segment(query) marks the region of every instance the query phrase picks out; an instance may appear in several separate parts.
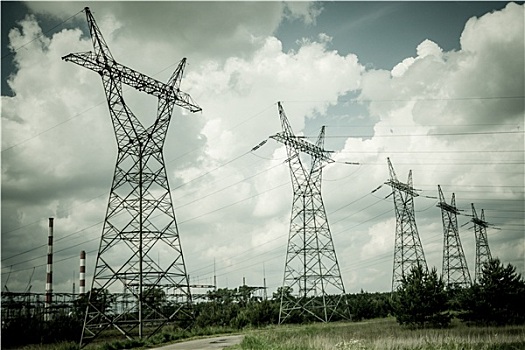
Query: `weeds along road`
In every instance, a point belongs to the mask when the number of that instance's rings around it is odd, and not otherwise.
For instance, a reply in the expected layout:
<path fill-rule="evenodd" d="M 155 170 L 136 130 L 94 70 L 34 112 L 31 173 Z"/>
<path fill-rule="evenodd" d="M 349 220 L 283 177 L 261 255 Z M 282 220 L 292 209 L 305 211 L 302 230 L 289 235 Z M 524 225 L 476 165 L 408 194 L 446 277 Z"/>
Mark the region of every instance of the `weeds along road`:
<path fill-rule="evenodd" d="M 229 336 L 224 336 L 209 338 L 193 340 L 180 343 L 177 343 L 151 349 L 149 350 L 214 350 L 223 349 L 226 347 L 235 345 L 240 344 L 244 336 L 242 335 L 227 335 Z"/>

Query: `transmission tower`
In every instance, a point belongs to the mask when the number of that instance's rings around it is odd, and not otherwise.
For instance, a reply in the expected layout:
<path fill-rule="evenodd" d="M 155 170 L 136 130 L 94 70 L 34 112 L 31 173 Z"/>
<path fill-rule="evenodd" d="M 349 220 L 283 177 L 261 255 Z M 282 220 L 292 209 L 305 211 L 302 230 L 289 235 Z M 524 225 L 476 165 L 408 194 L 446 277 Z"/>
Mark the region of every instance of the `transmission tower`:
<path fill-rule="evenodd" d="M 471 204 L 472 210 L 472 215 L 473 217 L 471 221 L 474 223 L 475 238 L 476 244 L 476 250 L 475 273 L 475 282 L 478 282 L 482 275 L 483 265 L 488 262 L 492 259 L 491 254 L 489 247 L 486 230 L 489 225 L 487 221 L 485 221 L 484 210 L 481 210 L 481 215 L 482 216 L 478 217 L 473 203 Z"/>
<path fill-rule="evenodd" d="M 455 195 L 453 192 L 450 204 L 446 203 L 441 187 L 438 184 L 439 202 L 437 206 L 441 209 L 444 236 L 443 247 L 443 253 L 442 274 L 444 282 L 447 287 L 452 289 L 457 288 L 465 288 L 470 286 L 471 281 L 469 272 L 459 235 L 457 216 L 460 212 L 455 203 Z"/>
<path fill-rule="evenodd" d="M 347 314 L 347 306 L 344 287 L 321 194 L 322 169 L 325 164 L 334 162 L 324 148 L 324 126 L 322 127 L 315 145 L 294 135 L 281 103 L 279 101 L 278 108 L 283 131 L 270 137 L 286 145 L 293 190 L 293 197 L 291 217 L 279 316 L 279 323 L 285 322 L 288 318 L 298 315 L 313 316 L 313 318 L 325 322 L 329 322 L 336 313 L 345 318 Z M 311 156 L 311 165 L 308 170 L 299 156 L 301 151 Z"/>
<path fill-rule="evenodd" d="M 98 253 L 80 344 L 82 347 L 109 328 L 114 328 L 129 339 L 146 338 L 154 334 L 165 324 L 192 317 L 190 291 L 163 155 L 163 147 L 172 113 L 175 104 L 194 113 L 201 110 L 188 95 L 179 89 L 186 60 L 182 60 L 166 84 L 126 67 L 114 60 L 90 10 L 86 6 L 85 11 L 94 49 L 94 52 L 73 53 L 62 58 L 99 73 L 101 77 L 118 146 L 118 152 L 113 180 Z M 137 118 L 124 101 L 123 84 L 158 98 L 157 116 L 152 125 L 146 128 Z"/>
<path fill-rule="evenodd" d="M 392 292 L 396 291 L 402 280 L 406 276 L 410 274 L 412 268 L 419 264 L 426 270 L 427 266 L 422 245 L 420 239 L 416 224 L 413 198 L 418 196 L 417 190 L 413 188 L 412 179 L 412 171 L 410 170 L 407 184 L 403 183 L 398 180 L 393 167 L 389 158 L 387 158 L 390 174 L 390 180 L 384 183 L 388 185 L 392 188 L 392 194 L 394 201 L 396 220 L 396 226 L 394 254 L 392 285 Z"/>

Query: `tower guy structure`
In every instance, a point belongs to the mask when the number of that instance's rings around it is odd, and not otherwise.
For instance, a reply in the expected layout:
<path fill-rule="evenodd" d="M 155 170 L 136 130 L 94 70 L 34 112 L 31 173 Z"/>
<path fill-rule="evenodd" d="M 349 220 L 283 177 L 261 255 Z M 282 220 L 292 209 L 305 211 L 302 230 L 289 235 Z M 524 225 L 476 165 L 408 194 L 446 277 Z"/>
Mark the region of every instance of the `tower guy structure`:
<path fill-rule="evenodd" d="M 336 313 L 346 318 L 347 312 L 347 306 L 343 281 L 341 275 L 321 194 L 322 169 L 325 164 L 333 162 L 329 155 L 329 151 L 324 150 L 324 126 L 322 127 L 316 143 L 311 143 L 302 138 L 295 136 L 282 106 L 279 101 L 278 109 L 283 131 L 270 137 L 286 146 L 293 190 L 293 196 L 291 218 L 280 306 L 279 323 L 285 322 L 288 318 L 300 315 L 328 323 Z M 308 154 L 311 158 L 311 167 L 307 168 L 300 157 L 300 151 Z"/>
<path fill-rule="evenodd" d="M 118 146 L 118 152 L 113 180 L 91 287 L 80 343 L 81 347 L 107 329 L 116 329 L 128 339 L 145 338 L 155 334 L 164 324 L 191 317 L 191 294 L 168 182 L 163 154 L 163 147 L 174 106 L 179 106 L 192 112 L 201 110 L 192 100 L 190 96 L 179 89 L 186 60 L 181 61 L 167 83 L 163 83 L 118 63 L 113 57 L 90 11 L 86 6 L 85 11 L 93 45 L 95 51 L 70 54 L 62 58 L 97 72 L 101 77 Z M 158 106 L 156 118 L 152 125 L 145 127 L 125 103 L 123 91 L 124 84 L 158 98 Z"/>
<path fill-rule="evenodd" d="M 385 183 L 391 187 L 394 204 L 396 220 L 396 226 L 394 252 L 393 272 L 392 283 L 392 293 L 396 290 L 401 283 L 403 277 L 408 275 L 413 267 L 419 264 L 426 270 L 427 266 L 425 257 L 416 224 L 413 198 L 419 196 L 413 186 L 412 173 L 410 169 L 407 184 L 403 183 L 398 180 L 391 162 L 389 158 L 386 159 L 389 167 L 390 179 Z"/>
<path fill-rule="evenodd" d="M 487 228 L 489 225 L 485 218 L 484 211 L 482 208 L 480 217 L 478 217 L 473 203 L 471 204 L 472 210 L 472 221 L 474 225 L 475 238 L 476 246 L 475 269 L 475 277 L 474 281 L 478 282 L 481 277 L 482 273 L 483 265 L 492 259 L 491 253 L 489 247 L 487 235 Z"/>
<path fill-rule="evenodd" d="M 441 187 L 438 184 L 439 201 L 437 206 L 441 209 L 444 236 L 443 247 L 442 278 L 447 288 L 466 288 L 470 286 L 471 282 L 470 276 L 466 260 L 460 240 L 458 227 L 457 216 L 460 212 L 455 203 L 455 195 L 453 192 L 450 204 L 446 203 Z"/>

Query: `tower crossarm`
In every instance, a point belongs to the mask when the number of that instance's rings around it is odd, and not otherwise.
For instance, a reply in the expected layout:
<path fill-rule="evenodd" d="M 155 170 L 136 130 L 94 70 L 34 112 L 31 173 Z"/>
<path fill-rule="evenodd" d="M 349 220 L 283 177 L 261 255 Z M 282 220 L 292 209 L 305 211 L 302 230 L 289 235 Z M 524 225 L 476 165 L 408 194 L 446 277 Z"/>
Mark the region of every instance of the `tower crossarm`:
<path fill-rule="evenodd" d="M 315 158 L 325 161 L 329 163 L 333 163 L 335 161 L 327 154 L 331 152 L 326 150 L 305 140 L 304 138 L 292 135 L 288 135 L 284 131 L 271 136 L 269 137 L 271 138 L 286 145 L 286 146 L 290 146 L 299 151 L 306 153 Z"/>
<path fill-rule="evenodd" d="M 460 210 L 456 208 L 456 207 L 445 202 L 439 202 L 436 206 L 446 211 L 458 215 L 456 214 L 460 214 Z"/>
<path fill-rule="evenodd" d="M 396 179 L 392 179 L 387 181 L 384 183 L 390 186 L 394 189 L 404 192 L 414 197 L 420 196 L 419 195 L 413 187 L 407 184 L 401 182 Z"/>
<path fill-rule="evenodd" d="M 474 223 L 474 224 L 482 227 L 486 228 L 490 225 L 487 222 L 476 217 L 475 217 L 470 220 Z"/>
<path fill-rule="evenodd" d="M 460 210 L 456 207 L 455 202 L 455 194 L 453 193 L 452 195 L 451 204 L 448 204 L 445 199 L 440 185 L 438 185 L 438 189 L 439 201 L 437 205 L 436 206 L 447 212 L 457 215 L 460 214 Z"/>
<path fill-rule="evenodd" d="M 142 73 L 136 71 L 117 62 L 111 58 L 108 58 L 104 61 L 100 60 L 94 52 L 86 52 L 82 53 L 72 53 L 61 58 L 68 62 L 72 62 L 96 72 L 103 76 L 108 76 L 112 78 L 116 78 L 125 84 L 138 90 L 162 99 L 175 102 L 175 104 L 192 112 L 197 112 L 202 110 L 192 99 L 190 95 L 182 91 L 177 87 L 166 84 L 161 82 Z M 185 57 L 182 62 L 185 62 Z"/>
<path fill-rule="evenodd" d="M 482 209 L 481 213 L 481 217 L 478 217 L 473 203 L 471 204 L 472 210 L 472 214 L 473 218 L 471 220 L 474 224 L 484 228 L 486 228 L 490 225 L 486 220 L 485 222 L 484 210 Z"/>
<path fill-rule="evenodd" d="M 407 183 L 403 183 L 398 180 L 395 171 L 389 158 L 386 159 L 388 164 L 390 175 L 390 179 L 384 183 L 389 186 L 394 190 L 396 190 L 407 193 L 409 195 L 415 197 L 419 195 L 413 187 L 412 184 L 412 174 L 410 170 Z"/>

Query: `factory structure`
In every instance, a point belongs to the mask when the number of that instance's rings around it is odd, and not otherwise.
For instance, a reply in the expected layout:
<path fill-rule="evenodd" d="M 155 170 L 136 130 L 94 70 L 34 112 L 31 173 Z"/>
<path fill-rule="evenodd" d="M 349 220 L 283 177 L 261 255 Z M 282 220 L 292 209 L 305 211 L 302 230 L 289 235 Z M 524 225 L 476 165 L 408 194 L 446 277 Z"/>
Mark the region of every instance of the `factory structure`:
<path fill-rule="evenodd" d="M 77 294 L 75 291 L 75 282 L 73 282 L 71 293 L 59 292 L 54 292 L 53 287 L 53 252 L 54 218 L 49 218 L 47 249 L 46 280 L 44 294 L 31 292 L 31 284 L 24 292 L 18 292 L 10 291 L 8 287 L 8 277 L 1 294 L 1 300 L 2 306 L 1 313 L 2 321 L 5 322 L 22 317 L 34 317 L 48 321 L 52 320 L 56 315 L 70 315 L 73 311 L 77 300 L 83 297 L 85 293 L 85 277 L 86 255 L 85 251 L 80 251 L 78 280 L 79 290 Z"/>

